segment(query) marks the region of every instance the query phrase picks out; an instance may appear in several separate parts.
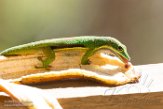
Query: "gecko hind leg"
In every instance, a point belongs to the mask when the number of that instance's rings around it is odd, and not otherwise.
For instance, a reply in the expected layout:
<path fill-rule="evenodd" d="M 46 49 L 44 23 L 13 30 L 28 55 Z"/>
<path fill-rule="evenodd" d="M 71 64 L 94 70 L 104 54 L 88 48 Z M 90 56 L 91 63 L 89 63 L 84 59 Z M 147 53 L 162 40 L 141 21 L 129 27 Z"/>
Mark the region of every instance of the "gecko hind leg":
<path fill-rule="evenodd" d="M 44 47 L 46 48 L 42 48 L 42 50 L 46 57 L 47 58 L 43 60 L 42 58 L 38 57 L 38 58 L 42 63 L 43 65 L 40 67 L 36 66 L 36 68 L 47 68 L 51 67 L 49 66 L 55 59 L 55 53 L 51 47 Z"/>

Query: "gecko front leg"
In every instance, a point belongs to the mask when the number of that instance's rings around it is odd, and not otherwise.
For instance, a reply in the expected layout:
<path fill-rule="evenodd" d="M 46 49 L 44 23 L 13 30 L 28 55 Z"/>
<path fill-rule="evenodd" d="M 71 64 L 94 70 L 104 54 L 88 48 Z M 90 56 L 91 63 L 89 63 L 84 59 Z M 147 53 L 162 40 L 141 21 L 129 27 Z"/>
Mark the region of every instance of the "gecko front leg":
<path fill-rule="evenodd" d="M 94 50 L 95 52 L 95 48 L 89 48 L 85 53 L 82 58 L 81 61 L 82 66 L 83 65 L 87 65 L 90 64 L 88 57 L 89 58 L 92 54 L 93 56 Z"/>
<path fill-rule="evenodd" d="M 101 49 L 107 49 L 111 50 L 111 47 L 109 46 L 98 46 L 100 47 L 90 48 L 88 49 L 83 56 L 81 62 L 82 65 L 86 65 L 90 64 L 89 59 L 87 59 L 91 56 L 97 51 Z"/>
<path fill-rule="evenodd" d="M 42 49 L 42 50 L 44 54 L 46 57 L 43 61 L 43 59 L 38 57 L 38 59 L 42 62 L 42 66 L 40 67 L 35 66 L 37 67 L 35 68 L 47 68 L 51 66 L 49 66 L 55 59 L 55 53 L 51 47 L 45 47 L 43 48 Z"/>

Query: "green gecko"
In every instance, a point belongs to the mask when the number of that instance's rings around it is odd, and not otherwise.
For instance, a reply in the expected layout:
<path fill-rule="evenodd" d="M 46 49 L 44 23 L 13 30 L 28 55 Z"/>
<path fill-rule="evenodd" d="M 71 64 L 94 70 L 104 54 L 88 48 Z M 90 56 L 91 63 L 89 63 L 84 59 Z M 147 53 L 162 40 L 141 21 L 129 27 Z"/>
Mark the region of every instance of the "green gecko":
<path fill-rule="evenodd" d="M 19 51 L 26 51 L 32 49 L 36 49 L 41 48 L 47 59 L 41 60 L 43 65 L 42 67 L 44 68 L 48 68 L 51 63 L 55 60 L 55 53 L 53 49 L 55 49 L 62 48 L 62 49 L 66 48 L 81 47 L 88 48 L 88 49 L 83 56 L 81 60 L 81 64 L 84 65 L 89 64 L 89 62 L 88 58 L 92 55 L 98 50 L 102 48 L 106 48 L 110 50 L 118 56 L 122 61 L 127 63 L 130 59 L 129 55 L 128 55 L 126 46 L 116 39 L 112 37 L 102 36 L 81 36 L 77 37 L 65 38 L 60 38 L 50 39 L 33 42 L 26 44 L 21 45 L 13 47 L 12 47 L 1 52 L 0 55 L 8 56 L 17 55 L 15 54 Z"/>

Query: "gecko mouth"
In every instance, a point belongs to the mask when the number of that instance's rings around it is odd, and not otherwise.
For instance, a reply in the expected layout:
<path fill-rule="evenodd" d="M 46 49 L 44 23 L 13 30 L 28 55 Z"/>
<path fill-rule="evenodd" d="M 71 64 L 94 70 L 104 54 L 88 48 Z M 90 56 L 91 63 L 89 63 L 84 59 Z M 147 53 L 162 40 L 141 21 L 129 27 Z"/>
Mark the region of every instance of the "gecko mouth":
<path fill-rule="evenodd" d="M 128 59 L 125 58 L 121 55 L 119 55 L 120 59 L 125 63 L 128 63 L 129 62 Z"/>
<path fill-rule="evenodd" d="M 108 55 L 115 56 L 121 60 L 122 62 L 127 63 L 129 62 L 127 58 L 126 60 L 126 58 L 115 51 L 111 49 L 108 49 L 113 53 Z"/>

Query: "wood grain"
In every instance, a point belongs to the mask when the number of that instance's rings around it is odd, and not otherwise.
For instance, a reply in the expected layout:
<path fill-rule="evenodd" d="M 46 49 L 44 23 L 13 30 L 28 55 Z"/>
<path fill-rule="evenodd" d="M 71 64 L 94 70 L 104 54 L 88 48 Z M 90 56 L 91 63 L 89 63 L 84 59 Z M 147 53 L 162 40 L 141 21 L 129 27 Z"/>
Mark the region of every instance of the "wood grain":
<path fill-rule="evenodd" d="M 163 103 L 163 86 L 162 82 L 163 78 L 163 64 L 155 64 L 151 65 L 135 66 L 136 71 L 141 72 L 142 76 L 139 82 L 140 83 L 132 84 L 128 84 L 123 86 L 113 87 L 108 87 L 93 81 L 83 80 L 64 80 L 60 81 L 41 84 L 38 84 L 34 85 L 35 87 L 42 88 L 46 93 L 50 93 L 56 95 L 64 109 L 84 109 L 88 108 L 101 109 L 132 109 L 147 109 L 145 108 L 154 109 L 162 109 Z M 4 104 L 6 100 L 10 100 L 10 98 L 6 96 L 0 96 L 0 109 L 18 109 L 18 107 L 8 107 L 4 105 Z M 19 107 L 19 109 L 23 109 L 23 107 Z"/>
<path fill-rule="evenodd" d="M 81 61 L 81 59 L 83 55 L 87 49 L 81 48 L 80 49 L 76 48 L 68 48 L 66 49 L 60 49 L 54 50 L 55 52 L 56 57 L 55 61 L 53 61 L 48 69 L 42 68 L 38 68 L 36 67 L 41 67 L 42 65 L 41 61 L 37 58 L 45 59 L 43 58 L 46 58 L 42 50 L 32 51 L 25 52 L 24 54 L 19 53 L 21 54 L 14 56 L 0 56 L 0 77 L 4 79 L 18 78 L 22 76 L 36 73 L 49 71 L 50 70 L 56 70 L 54 71 L 62 70 L 70 68 L 80 68 L 92 70 L 92 66 L 100 65 L 101 66 L 106 64 L 119 66 L 118 67 L 115 71 L 114 71 L 110 69 L 108 73 L 113 73 L 119 71 L 125 71 L 129 69 L 127 68 L 126 68 L 124 63 L 120 60 L 116 59 L 117 58 L 107 59 L 106 57 L 102 57 L 101 54 L 102 53 L 108 54 L 108 55 L 112 53 L 110 50 L 104 49 L 98 50 L 94 55 L 89 58 L 90 64 L 91 67 L 84 66 L 80 65 Z"/>

